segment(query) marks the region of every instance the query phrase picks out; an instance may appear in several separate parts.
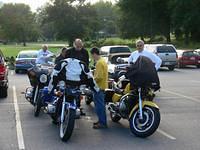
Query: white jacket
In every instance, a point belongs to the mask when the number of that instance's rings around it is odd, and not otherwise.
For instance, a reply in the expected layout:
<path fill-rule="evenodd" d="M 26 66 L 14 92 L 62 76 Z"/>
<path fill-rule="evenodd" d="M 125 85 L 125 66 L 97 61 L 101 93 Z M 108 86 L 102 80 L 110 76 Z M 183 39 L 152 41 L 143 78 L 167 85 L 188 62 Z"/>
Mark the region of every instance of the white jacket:
<path fill-rule="evenodd" d="M 132 63 L 136 62 L 139 56 L 145 56 L 152 60 L 152 61 L 155 65 L 156 70 L 158 70 L 160 67 L 162 63 L 162 60 L 155 54 L 149 51 L 145 50 L 141 51 L 143 52 L 134 51 L 130 56 L 128 60 L 129 65 L 132 61 Z"/>

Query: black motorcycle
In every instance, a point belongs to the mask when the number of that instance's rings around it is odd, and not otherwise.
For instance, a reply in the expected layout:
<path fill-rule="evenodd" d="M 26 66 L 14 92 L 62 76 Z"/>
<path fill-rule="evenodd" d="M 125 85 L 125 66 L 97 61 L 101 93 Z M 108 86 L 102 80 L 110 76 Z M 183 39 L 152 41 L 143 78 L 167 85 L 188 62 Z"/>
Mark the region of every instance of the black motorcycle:
<path fill-rule="evenodd" d="M 25 93 L 25 97 L 34 107 L 34 116 L 37 117 L 39 116 L 40 111 L 41 107 L 39 103 L 41 102 L 37 99 L 41 96 L 38 94 L 41 94 L 40 90 L 44 88 L 44 87 L 48 85 L 50 79 L 50 75 L 52 71 L 54 66 L 49 64 L 44 64 L 46 65 L 37 65 L 30 69 L 29 69 L 27 73 L 28 75 L 31 86 L 32 87 L 27 88 Z"/>

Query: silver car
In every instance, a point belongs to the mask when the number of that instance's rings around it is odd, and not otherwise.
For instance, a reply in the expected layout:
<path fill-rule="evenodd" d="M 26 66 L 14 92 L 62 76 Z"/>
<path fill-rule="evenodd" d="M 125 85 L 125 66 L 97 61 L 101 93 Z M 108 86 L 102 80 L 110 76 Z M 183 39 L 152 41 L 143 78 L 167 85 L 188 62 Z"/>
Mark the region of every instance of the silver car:
<path fill-rule="evenodd" d="M 169 70 L 174 70 L 174 69 L 177 64 L 177 60 L 178 56 L 176 50 L 176 48 L 171 44 L 145 44 L 144 48 L 149 51 L 153 52 L 154 53 L 160 57 L 162 61 L 162 63 L 161 67 L 168 67 Z"/>

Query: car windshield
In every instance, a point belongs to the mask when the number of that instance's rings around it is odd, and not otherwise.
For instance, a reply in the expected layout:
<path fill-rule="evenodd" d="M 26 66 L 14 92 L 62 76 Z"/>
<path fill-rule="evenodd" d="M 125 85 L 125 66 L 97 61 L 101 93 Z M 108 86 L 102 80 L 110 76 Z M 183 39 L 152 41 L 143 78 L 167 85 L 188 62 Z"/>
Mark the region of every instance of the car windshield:
<path fill-rule="evenodd" d="M 198 54 L 192 51 L 188 51 L 190 52 L 185 52 L 184 51 L 183 56 L 188 56 L 189 57 L 194 56 L 198 56 Z"/>
<path fill-rule="evenodd" d="M 37 58 L 37 52 L 26 52 L 28 53 L 24 52 L 22 53 L 20 53 L 18 57 L 19 58 Z"/>
<path fill-rule="evenodd" d="M 127 53 L 125 52 L 130 53 L 131 52 L 129 48 L 127 47 L 113 47 L 111 48 L 110 49 L 110 53 Z"/>
<path fill-rule="evenodd" d="M 157 52 L 160 53 L 176 53 L 176 51 L 173 46 L 158 46 L 157 48 Z"/>

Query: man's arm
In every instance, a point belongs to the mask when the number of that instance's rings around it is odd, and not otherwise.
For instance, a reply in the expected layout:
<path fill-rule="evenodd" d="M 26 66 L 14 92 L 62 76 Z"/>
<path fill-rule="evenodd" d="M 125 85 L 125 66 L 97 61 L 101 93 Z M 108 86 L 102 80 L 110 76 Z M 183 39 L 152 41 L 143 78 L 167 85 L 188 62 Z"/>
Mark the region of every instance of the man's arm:
<path fill-rule="evenodd" d="M 65 61 L 61 61 L 57 64 L 55 65 L 57 66 L 55 66 L 51 75 L 51 78 L 49 83 L 48 88 L 49 93 L 51 93 L 53 89 L 54 89 L 57 84 L 59 80 L 58 76 L 59 74 L 64 68 L 67 64 L 67 62 Z"/>
<path fill-rule="evenodd" d="M 160 59 L 161 58 L 156 55 L 157 54 L 151 53 L 151 57 L 150 55 L 152 61 L 155 63 L 155 67 L 157 71 L 160 67 L 162 63 L 162 60 Z"/>
<path fill-rule="evenodd" d="M 85 61 L 85 62 L 88 68 L 89 66 L 89 55 L 87 50 L 85 49 L 84 48 L 85 52 L 85 58 L 86 56 Z"/>

